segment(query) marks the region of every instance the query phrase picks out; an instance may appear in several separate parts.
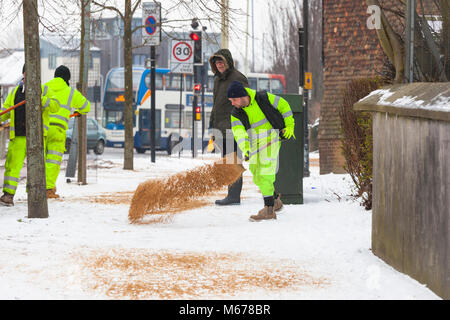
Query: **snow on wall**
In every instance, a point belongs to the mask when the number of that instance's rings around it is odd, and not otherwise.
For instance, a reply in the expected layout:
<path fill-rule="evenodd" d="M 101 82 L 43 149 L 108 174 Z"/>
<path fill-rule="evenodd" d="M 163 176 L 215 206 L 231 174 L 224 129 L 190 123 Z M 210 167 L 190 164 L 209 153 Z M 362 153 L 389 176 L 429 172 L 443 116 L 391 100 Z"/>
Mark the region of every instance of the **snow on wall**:
<path fill-rule="evenodd" d="M 361 101 L 366 99 L 372 96 L 379 95 L 378 105 L 386 105 L 399 107 L 412 108 L 416 108 L 427 109 L 437 111 L 445 111 L 450 112 L 450 97 L 444 96 L 443 94 L 439 94 L 426 104 L 424 100 L 417 99 L 417 96 L 404 96 L 393 101 L 386 100 L 396 93 L 388 89 L 379 89 L 372 92 L 367 96 L 360 100 Z"/>

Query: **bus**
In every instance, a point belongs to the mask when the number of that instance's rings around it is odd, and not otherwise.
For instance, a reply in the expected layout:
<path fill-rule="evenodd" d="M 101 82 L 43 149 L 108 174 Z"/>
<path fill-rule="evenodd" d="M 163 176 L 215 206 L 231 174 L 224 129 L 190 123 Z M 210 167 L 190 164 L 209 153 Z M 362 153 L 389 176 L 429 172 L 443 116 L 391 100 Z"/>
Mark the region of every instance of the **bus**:
<path fill-rule="evenodd" d="M 106 141 L 106 146 L 111 147 L 124 147 L 124 116 L 125 96 L 124 73 L 124 68 L 114 68 L 109 71 L 106 77 L 102 103 L 102 125 L 105 129 Z M 137 106 L 136 99 L 137 90 L 141 79 L 142 74 L 146 69 L 143 67 L 133 67 L 133 111 L 135 111 Z M 133 123 L 135 124 L 135 117 L 134 115 Z"/>
<path fill-rule="evenodd" d="M 177 73 L 171 73 L 169 69 L 163 68 L 156 68 L 155 80 L 156 96 L 155 110 L 156 114 L 155 121 L 155 150 L 164 150 L 171 154 L 174 145 L 183 142 L 183 148 L 190 149 L 193 126 L 193 93 L 194 83 L 192 75 L 181 75 Z M 133 86 L 136 91 L 133 103 L 134 117 L 133 121 L 134 147 L 138 153 L 143 153 L 150 149 L 150 113 L 151 106 L 150 77 L 151 73 L 149 69 L 133 67 Z M 261 73 L 248 73 L 248 80 L 251 88 L 257 90 L 264 90 L 276 94 L 287 93 L 284 75 Z M 110 109 L 108 117 L 105 112 L 104 125 L 107 130 L 107 139 L 111 136 L 108 146 L 119 147 L 124 145 L 123 114 L 123 101 L 122 110 Z M 206 132 L 208 127 L 213 103 L 213 97 L 214 75 L 209 71 L 205 90 L 202 114 L 204 118 L 196 123 L 201 123 L 197 129 L 197 135 L 209 140 Z M 198 108 L 202 106 L 201 94 L 197 102 Z M 108 78 L 105 87 L 105 98 L 107 93 Z M 140 76 L 139 80 L 135 80 L 135 74 Z M 123 80 L 123 68 L 117 68 L 122 70 L 121 76 Z M 181 82 L 183 87 L 180 93 Z M 116 94 L 115 99 L 121 96 Z M 205 140 L 201 144 L 205 146 Z M 121 75 L 118 71 L 116 76 Z"/>

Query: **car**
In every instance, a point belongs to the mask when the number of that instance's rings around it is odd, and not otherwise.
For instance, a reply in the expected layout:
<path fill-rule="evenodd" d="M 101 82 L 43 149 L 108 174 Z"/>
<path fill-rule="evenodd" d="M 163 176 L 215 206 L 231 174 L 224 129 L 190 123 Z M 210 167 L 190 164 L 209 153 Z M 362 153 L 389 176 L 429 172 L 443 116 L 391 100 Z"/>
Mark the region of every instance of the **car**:
<path fill-rule="evenodd" d="M 106 143 L 106 136 L 104 128 L 93 118 L 87 118 L 87 147 L 88 151 L 92 149 L 95 154 L 99 155 L 103 154 Z M 66 153 L 68 153 L 70 149 L 70 146 L 72 138 L 73 126 L 75 118 L 70 118 L 68 126 L 70 127 L 66 132 Z"/>

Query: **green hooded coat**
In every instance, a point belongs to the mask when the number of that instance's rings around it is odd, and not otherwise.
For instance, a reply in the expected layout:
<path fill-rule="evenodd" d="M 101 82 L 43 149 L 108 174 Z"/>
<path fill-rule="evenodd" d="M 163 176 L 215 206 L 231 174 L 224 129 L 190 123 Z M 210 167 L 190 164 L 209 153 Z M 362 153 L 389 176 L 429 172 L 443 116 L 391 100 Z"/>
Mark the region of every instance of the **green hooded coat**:
<path fill-rule="evenodd" d="M 231 129 L 231 124 L 230 117 L 233 106 L 227 97 L 227 91 L 230 84 L 234 81 L 240 81 L 245 87 L 249 87 L 248 80 L 242 73 L 235 69 L 233 59 L 231 53 L 228 49 L 220 49 L 210 57 L 209 61 L 211 69 L 214 74 L 214 80 L 213 99 L 214 101 L 209 124 L 211 128 L 217 129 L 221 131 L 224 138 L 227 129 Z M 217 69 L 213 60 L 216 57 L 220 58 L 225 62 L 226 70 L 224 73 L 220 73 Z"/>

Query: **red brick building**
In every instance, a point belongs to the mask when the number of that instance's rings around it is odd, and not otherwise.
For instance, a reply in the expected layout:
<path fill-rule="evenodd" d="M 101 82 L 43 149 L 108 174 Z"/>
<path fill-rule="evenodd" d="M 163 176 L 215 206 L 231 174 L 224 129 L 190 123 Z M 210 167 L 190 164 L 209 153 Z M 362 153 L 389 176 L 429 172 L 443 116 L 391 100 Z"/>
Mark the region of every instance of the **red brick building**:
<path fill-rule="evenodd" d="M 343 168 L 345 161 L 340 148 L 340 133 L 341 129 L 338 111 L 343 96 L 342 91 L 350 80 L 357 78 L 365 78 L 380 75 L 384 59 L 384 54 L 379 44 L 375 29 L 368 29 L 367 21 L 371 15 L 367 11 L 368 7 L 364 0 L 323 0 L 323 35 L 324 69 L 324 93 L 321 106 L 319 134 L 320 170 L 321 174 L 345 172 Z"/>

